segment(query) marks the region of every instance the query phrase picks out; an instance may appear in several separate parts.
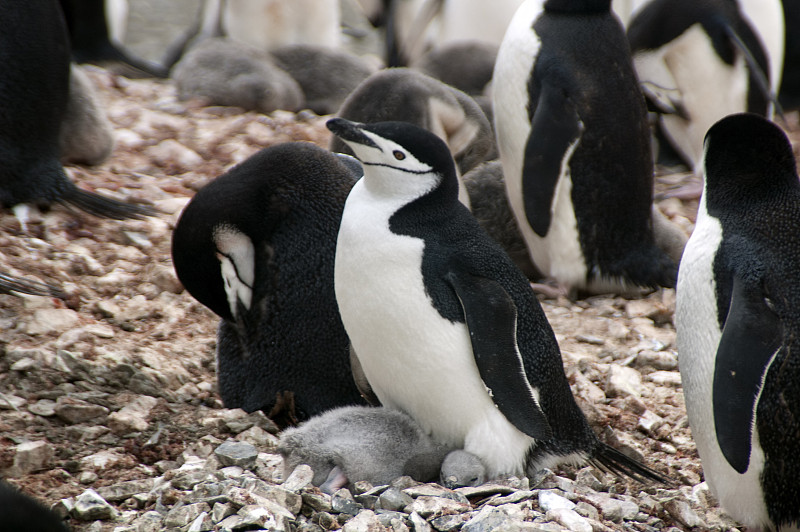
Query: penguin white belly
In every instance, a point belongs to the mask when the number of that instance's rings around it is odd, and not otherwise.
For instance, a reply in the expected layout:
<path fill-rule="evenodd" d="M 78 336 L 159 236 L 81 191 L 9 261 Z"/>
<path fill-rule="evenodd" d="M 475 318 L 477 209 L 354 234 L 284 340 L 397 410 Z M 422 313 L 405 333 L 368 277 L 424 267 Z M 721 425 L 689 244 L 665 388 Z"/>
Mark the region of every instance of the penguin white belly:
<path fill-rule="evenodd" d="M 689 121 L 676 115 L 662 115 L 661 120 L 663 128 L 675 147 L 687 161 L 692 161 L 695 173 L 700 176 L 700 169 L 696 167 L 701 159 L 704 137 L 708 129 L 718 120 L 730 114 L 747 110 L 748 74 L 744 60 L 738 52 L 733 66 L 728 65 L 721 60 L 714 50 L 711 40 L 699 24 L 695 24 L 663 49 L 653 52 L 636 54 L 634 64 L 640 80 L 662 86 L 670 79 L 675 85 L 664 87 L 680 94 L 680 103 L 690 117 Z"/>
<path fill-rule="evenodd" d="M 483 460 L 490 475 L 523 473 L 525 454 L 534 440 L 516 429 L 501 413 L 491 400 L 474 360 L 468 331 L 464 323 L 452 323 L 437 312 L 425 290 L 421 271 L 424 240 L 391 233 L 387 213 L 394 213 L 405 202 L 374 197 L 360 181 L 348 196 L 337 243 L 335 274 L 336 296 L 343 322 L 369 383 L 383 405 L 406 412 L 439 442 L 467 449 Z"/>
<path fill-rule="evenodd" d="M 522 0 L 496 0 L 490 3 L 483 0 L 449 0 L 444 3 L 442 18 L 442 28 L 437 37 L 436 45 L 438 46 L 457 41 L 476 40 L 497 45 L 501 43 L 507 27 Z"/>
<path fill-rule="evenodd" d="M 722 505 L 735 519 L 746 522 L 769 523 L 759 478 L 765 461 L 758 439 L 757 429 L 753 431 L 749 469 L 742 475 L 732 468 L 723 455 L 717 440 L 714 423 L 712 388 L 717 348 L 721 335 L 717 319 L 715 282 L 713 272 L 714 255 L 723 237 L 720 222 L 705 212 L 704 200 L 701 201 L 696 228 L 686 247 L 682 260 L 677 283 L 676 324 L 678 333 L 677 340 L 680 370 L 690 425 L 708 484 L 716 494 Z"/>
<path fill-rule="evenodd" d="M 527 222 L 522 189 L 522 172 L 526 142 L 530 134 L 531 126 L 528 116 L 528 80 L 541 44 L 537 36 L 530 28 L 530 22 L 542 8 L 542 0 L 525 2 L 514 16 L 499 51 L 494 73 L 493 94 L 498 147 L 505 177 L 505 183 L 510 204 L 532 260 L 543 273 L 570 286 L 583 287 L 586 283 L 587 268 L 580 245 L 578 230 L 571 198 L 572 181 L 569 174 L 568 161 L 578 144 L 571 145 L 562 161 L 561 170 L 552 205 L 552 221 L 547 235 L 543 238 L 537 235 Z"/>

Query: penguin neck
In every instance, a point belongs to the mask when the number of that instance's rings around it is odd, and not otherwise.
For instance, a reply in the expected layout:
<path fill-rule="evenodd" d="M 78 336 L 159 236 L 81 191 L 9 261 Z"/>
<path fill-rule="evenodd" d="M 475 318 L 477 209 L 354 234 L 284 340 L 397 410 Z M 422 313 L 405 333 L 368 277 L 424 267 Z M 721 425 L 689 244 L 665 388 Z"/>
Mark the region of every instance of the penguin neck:
<path fill-rule="evenodd" d="M 451 216 L 454 209 L 465 208 L 458 198 L 458 185 L 454 171 L 452 176 L 445 176 L 436 188 L 408 202 L 398 209 L 390 218 L 390 227 L 394 227 L 398 223 L 405 219 L 413 219 L 415 224 L 423 223 L 428 224 L 444 224 Z"/>
<path fill-rule="evenodd" d="M 434 172 L 424 173 L 413 173 L 382 166 L 365 166 L 365 173 L 363 179 L 365 188 L 373 197 L 386 199 L 404 205 L 412 203 L 432 195 L 437 198 L 445 198 L 454 194 L 456 202 L 459 192 L 454 172 L 451 180 L 449 175 L 443 176 Z"/>

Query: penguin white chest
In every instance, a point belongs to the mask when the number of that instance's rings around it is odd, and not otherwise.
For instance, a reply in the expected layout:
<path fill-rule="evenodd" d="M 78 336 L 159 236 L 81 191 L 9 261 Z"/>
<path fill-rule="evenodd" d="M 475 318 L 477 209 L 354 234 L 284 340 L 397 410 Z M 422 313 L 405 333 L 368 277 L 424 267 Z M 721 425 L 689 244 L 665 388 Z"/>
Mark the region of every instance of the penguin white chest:
<path fill-rule="evenodd" d="M 732 468 L 723 455 L 717 440 L 713 410 L 713 384 L 716 354 L 721 335 L 717 312 L 716 285 L 714 278 L 714 259 L 723 237 L 720 222 L 706 212 L 703 198 L 700 206 L 695 230 L 688 242 L 682 259 L 677 282 L 676 323 L 680 370 L 690 425 L 708 482 L 725 508 L 737 519 L 750 521 L 758 515 L 762 522 L 768 522 L 760 482 L 765 457 L 758 442 L 757 429 L 752 432 L 750 467 L 743 475 Z"/>
<path fill-rule="evenodd" d="M 405 201 L 375 197 L 359 182 L 348 197 L 338 237 L 335 266 L 335 291 L 343 323 L 371 387 L 384 406 L 406 412 L 438 441 L 467 449 L 482 458 L 491 474 L 522 471 L 525 453 L 533 440 L 514 428 L 495 406 L 481 378 L 473 356 L 468 329 L 464 323 L 451 322 L 440 315 L 425 288 L 422 265 L 425 242 L 418 238 L 393 233 L 388 225 L 391 216 Z"/>

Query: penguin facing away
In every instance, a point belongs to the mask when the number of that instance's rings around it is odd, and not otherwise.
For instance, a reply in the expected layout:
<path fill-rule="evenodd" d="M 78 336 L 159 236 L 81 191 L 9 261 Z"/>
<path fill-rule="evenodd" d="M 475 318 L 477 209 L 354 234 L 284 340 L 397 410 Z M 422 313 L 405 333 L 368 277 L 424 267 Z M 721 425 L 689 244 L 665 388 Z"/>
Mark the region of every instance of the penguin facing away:
<path fill-rule="evenodd" d="M 494 149 L 494 141 L 492 129 L 482 110 L 470 96 L 423 73 L 407 68 L 392 68 L 378 71 L 362 82 L 346 99 L 339 110 L 337 116 L 354 121 L 367 123 L 389 121 L 404 121 L 432 131 L 446 142 L 458 166 L 459 176 L 464 174 L 485 160 Z M 351 148 L 343 141 L 335 137 L 331 140 L 330 149 L 336 152 L 351 153 Z M 469 207 L 469 196 L 463 183 L 459 179 L 459 199 Z"/>
<path fill-rule="evenodd" d="M 735 0 L 653 0 L 641 8 L 630 22 L 627 32 L 635 67 L 650 106 L 658 112 L 658 127 L 689 168 L 698 175 L 705 132 L 718 120 L 730 114 L 748 111 L 771 117 L 774 111 L 772 103 L 779 83 L 778 71 L 770 65 L 772 61 L 782 61 L 783 44 L 776 50 L 767 50 L 762 39 L 771 37 L 759 35 L 751 19 L 744 14 Z M 759 1 L 759 10 L 777 11 L 777 20 L 771 23 L 770 33 L 783 32 L 779 9 L 773 9 L 776 0 Z"/>
<path fill-rule="evenodd" d="M 436 443 L 406 414 L 393 409 L 355 406 L 335 408 L 313 418 L 298 426 L 285 429 L 281 434 L 278 449 L 284 460 L 284 479 L 300 464 L 308 464 L 314 471 L 313 484 L 320 487 L 323 492 L 332 493 L 345 485 L 364 480 L 376 485 L 387 484 L 399 476 L 408 475 L 422 483 L 447 478 L 453 487 L 477 485 L 485 480 L 484 468 L 477 458 L 463 451 L 452 451 L 447 447 Z"/>
<path fill-rule="evenodd" d="M 124 203 L 80 188 L 69 180 L 59 160 L 59 134 L 68 100 L 70 70 L 69 43 L 62 15 L 56 0 L 47 0 L 39 2 L 0 2 L 0 64 L 4 65 L 0 81 L 0 161 L 0 206 L 15 208 L 24 204 L 46 205 L 52 203 L 60 203 L 75 207 L 94 215 L 116 219 L 139 218 L 155 213 L 145 206 Z"/>
<path fill-rule="evenodd" d="M 653 169 L 646 107 L 633 69 L 624 32 L 617 18 L 610 12 L 609 0 L 525 0 L 512 21 L 497 57 L 493 86 L 496 133 L 509 200 L 532 259 L 542 273 L 557 280 L 563 287 L 602 293 L 674 286 L 678 267 L 654 244 L 652 225 Z"/>
<path fill-rule="evenodd" d="M 706 134 L 704 159 L 705 183 L 694 231 L 686 247 L 679 272 L 675 315 L 680 366 L 688 416 L 707 481 L 728 513 L 747 526 L 789 530 L 800 525 L 800 491 L 796 482 L 800 471 L 800 363 L 793 352 L 800 347 L 800 187 L 792 148 L 782 129 L 755 114 L 738 114 L 721 119 Z"/>
<path fill-rule="evenodd" d="M 337 243 L 335 267 L 335 290 L 342 320 L 363 371 L 374 393 L 384 406 L 406 412 L 439 443 L 470 452 L 481 460 L 489 477 L 535 471 L 558 463 L 588 460 L 612 470 L 649 478 L 663 478 L 657 473 L 598 441 L 570 392 L 555 336 L 525 277 L 458 200 L 458 184 L 452 159 L 444 142 L 431 132 L 401 121 L 361 125 L 337 117 L 327 122 L 328 128 L 351 147 L 364 167 L 364 177 L 354 185 L 345 205 Z"/>
<path fill-rule="evenodd" d="M 290 423 L 338 406 L 363 403 L 350 370 L 348 340 L 337 309 L 333 285 L 334 249 L 344 200 L 360 172 L 353 157 L 337 156 L 309 142 L 284 143 L 264 149 L 202 188 L 185 208 L 173 232 L 172 255 L 177 276 L 190 294 L 222 318 L 219 326 L 217 354 L 219 388 L 225 407 L 251 411 L 262 409 L 274 419 L 284 413 Z M 286 391 L 293 393 L 294 408 L 280 399 Z"/>

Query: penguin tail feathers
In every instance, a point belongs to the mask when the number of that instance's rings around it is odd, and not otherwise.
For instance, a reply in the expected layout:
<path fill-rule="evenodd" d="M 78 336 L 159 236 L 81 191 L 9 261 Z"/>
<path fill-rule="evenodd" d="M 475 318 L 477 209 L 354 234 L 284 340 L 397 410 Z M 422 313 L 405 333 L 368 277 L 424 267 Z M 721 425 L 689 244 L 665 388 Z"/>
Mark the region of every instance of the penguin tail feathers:
<path fill-rule="evenodd" d="M 60 198 L 60 202 L 73 206 L 90 214 L 101 217 L 120 220 L 129 219 L 142 219 L 147 216 L 153 216 L 157 214 L 157 211 L 149 206 L 127 203 L 92 192 L 82 189 L 76 186 L 70 186 Z"/>
<path fill-rule="evenodd" d="M 618 450 L 604 443 L 600 443 L 599 447 L 597 447 L 589 460 L 596 467 L 604 471 L 620 476 L 626 476 L 641 483 L 654 482 L 672 486 L 676 483 L 661 473 L 630 457 Z"/>
<path fill-rule="evenodd" d="M 46 296 L 55 297 L 63 300 L 66 296 L 60 288 L 47 284 L 12 276 L 6 274 L 0 273 L 0 293 L 22 293 L 32 295 Z"/>

